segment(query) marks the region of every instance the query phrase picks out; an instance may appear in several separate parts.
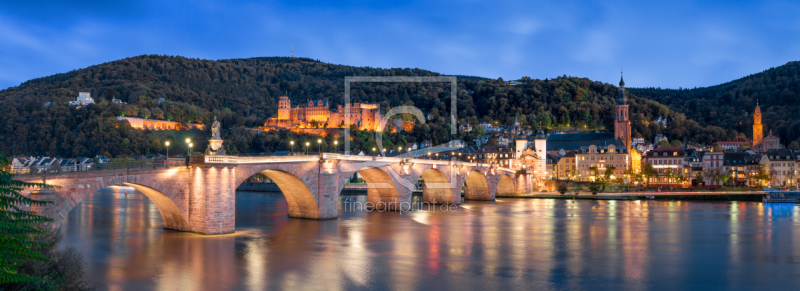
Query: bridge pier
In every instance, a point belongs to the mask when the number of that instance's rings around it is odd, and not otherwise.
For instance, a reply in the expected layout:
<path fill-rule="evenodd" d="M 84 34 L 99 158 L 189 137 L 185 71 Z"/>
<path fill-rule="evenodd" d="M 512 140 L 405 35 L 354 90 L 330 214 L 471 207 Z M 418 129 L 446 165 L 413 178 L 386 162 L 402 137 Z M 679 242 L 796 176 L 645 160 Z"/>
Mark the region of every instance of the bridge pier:
<path fill-rule="evenodd" d="M 46 189 L 35 189 L 30 192 L 30 198 L 37 201 L 50 202 L 45 205 L 31 205 L 29 210 L 39 215 L 54 219 L 54 222 L 48 223 L 44 227 L 51 227 L 55 226 L 55 220 L 58 213 L 58 209 L 56 203 L 57 196 L 57 192 L 52 190 Z"/>
<path fill-rule="evenodd" d="M 188 231 L 204 234 L 226 234 L 235 232 L 235 211 L 236 165 L 212 164 L 190 164 L 189 194 L 186 198 L 188 217 Z M 164 227 L 169 228 L 166 223 Z"/>
<path fill-rule="evenodd" d="M 340 187 L 340 179 L 338 173 L 328 173 L 320 170 L 319 177 L 319 187 L 317 193 L 318 200 L 319 216 L 317 219 L 333 219 L 338 217 L 338 200 L 340 191 L 344 187 Z"/>

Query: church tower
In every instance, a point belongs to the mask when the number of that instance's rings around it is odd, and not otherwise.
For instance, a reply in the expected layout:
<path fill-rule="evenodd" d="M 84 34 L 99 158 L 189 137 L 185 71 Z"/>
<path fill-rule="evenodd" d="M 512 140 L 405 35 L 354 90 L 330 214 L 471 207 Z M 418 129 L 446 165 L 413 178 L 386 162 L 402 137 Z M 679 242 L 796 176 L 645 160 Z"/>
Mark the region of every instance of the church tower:
<path fill-rule="evenodd" d="M 757 105 L 754 112 L 753 116 L 754 120 L 753 129 L 753 145 L 758 144 L 763 138 L 763 128 L 761 122 L 761 113 L 760 108 L 757 101 Z"/>
<path fill-rule="evenodd" d="M 627 103 L 627 97 L 625 89 L 625 84 L 622 75 L 619 85 L 619 92 L 616 98 L 617 103 L 616 104 L 615 132 L 615 139 L 620 140 L 629 151 L 631 148 L 631 126 L 629 118 L 629 106 Z"/>

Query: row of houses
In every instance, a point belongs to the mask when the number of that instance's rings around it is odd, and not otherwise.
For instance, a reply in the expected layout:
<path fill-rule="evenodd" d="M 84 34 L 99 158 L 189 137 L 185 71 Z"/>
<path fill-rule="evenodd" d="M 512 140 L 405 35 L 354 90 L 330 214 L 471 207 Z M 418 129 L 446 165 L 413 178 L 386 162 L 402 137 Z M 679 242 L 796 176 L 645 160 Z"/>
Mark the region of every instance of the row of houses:
<path fill-rule="evenodd" d="M 40 157 L 22 157 L 20 158 L 14 158 L 11 162 L 12 172 L 16 174 L 23 174 L 47 171 L 57 169 L 64 172 L 81 171 L 86 171 L 96 166 L 95 159 L 86 157 L 82 158 L 62 158 Z"/>
<path fill-rule="evenodd" d="M 751 149 L 741 152 L 715 152 L 711 149 L 703 147 L 682 147 L 664 146 L 640 153 L 636 150 L 627 150 L 623 145 L 611 143 L 604 145 L 579 145 L 573 150 L 549 148 L 543 144 L 538 147 L 546 150 L 539 154 L 536 146 L 518 145 L 525 149 L 518 151 L 505 145 L 465 146 L 451 151 L 434 153 L 421 158 L 441 159 L 494 164 L 501 167 L 532 172 L 540 179 L 571 180 L 585 182 L 595 182 L 607 173 L 611 174 L 611 179 L 630 184 L 645 184 L 652 187 L 710 187 L 733 186 L 756 187 L 766 186 L 779 187 L 797 187 L 797 170 L 800 166 L 800 150 L 775 149 L 764 152 L 757 152 Z M 636 181 L 633 177 L 642 175 L 645 164 L 654 171 L 640 181 Z M 759 173 L 763 167 L 769 174 L 769 181 L 764 181 Z M 540 138 L 544 142 L 548 141 Z"/>
<path fill-rule="evenodd" d="M 703 151 L 678 147 L 659 147 L 644 156 L 642 162 L 650 164 L 657 172 L 657 176 L 650 178 L 649 185 L 672 187 L 699 186 L 713 187 L 726 186 L 737 186 L 758 187 L 762 186 L 785 187 L 797 187 L 797 170 L 800 166 L 800 151 L 785 149 L 774 149 L 763 152 L 757 152 L 753 150 L 747 150 L 740 152 L 723 152 Z M 769 182 L 761 181 L 763 177 L 759 176 L 762 168 L 769 174 Z"/>
<path fill-rule="evenodd" d="M 40 173 L 46 171 L 58 171 L 63 172 L 86 171 L 97 169 L 110 162 L 110 158 L 104 155 L 97 155 L 93 158 L 86 157 L 76 158 L 31 157 L 21 157 L 13 158 L 11 162 L 11 169 L 13 173 L 17 174 Z M 135 155 L 128 158 L 129 161 L 155 160 L 166 160 L 166 156 L 161 154 L 151 154 L 147 155 Z M 183 159 L 185 158 L 177 155 L 176 159 Z"/>

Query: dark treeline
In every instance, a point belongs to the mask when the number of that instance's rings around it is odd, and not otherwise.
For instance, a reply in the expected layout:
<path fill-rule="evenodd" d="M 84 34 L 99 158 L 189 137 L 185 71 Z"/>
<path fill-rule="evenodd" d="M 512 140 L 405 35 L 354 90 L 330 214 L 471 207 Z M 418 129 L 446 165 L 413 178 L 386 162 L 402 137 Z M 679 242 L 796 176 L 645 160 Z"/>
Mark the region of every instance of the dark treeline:
<path fill-rule="evenodd" d="M 669 106 L 672 110 L 686 115 L 681 117 L 679 113 L 669 116 L 679 123 L 669 128 L 668 133 L 675 136 L 683 136 L 688 134 L 684 130 L 687 126 L 680 126 L 688 119 L 694 120 L 698 124 L 704 126 L 714 125 L 725 129 L 731 141 L 743 133 L 748 140 L 752 140 L 753 111 L 758 101 L 761 109 L 765 137 L 771 129 L 786 144 L 800 140 L 800 84 L 800 62 L 796 61 L 720 85 L 701 88 L 685 89 L 631 88 L 627 91 L 642 97 L 650 99 Z"/>
<path fill-rule="evenodd" d="M 328 99 L 332 109 L 344 102 L 344 76 L 437 76 L 441 74 L 414 68 L 386 69 L 329 64 L 310 59 L 278 57 L 224 60 L 216 61 L 167 56 L 138 56 L 25 82 L 19 86 L 0 91 L 0 152 L 16 155 L 45 155 L 67 157 L 107 154 L 111 157 L 164 152 L 164 140 L 182 140 L 186 134 L 134 130 L 125 122 L 116 122 L 115 117 L 120 115 L 209 124 L 216 114 L 221 122 L 229 153 L 270 152 L 287 149 L 282 141 L 269 140 L 287 138 L 278 133 L 257 134 L 244 128 L 262 125 L 265 119 L 276 115 L 278 96 L 288 95 L 295 106 L 309 99 Z M 537 80 L 524 77 L 516 85 L 479 77 L 463 76 L 459 78 L 457 115 L 461 123 L 495 122 L 499 125 L 510 125 L 517 114 L 524 127 L 569 128 L 577 127 L 582 130 L 613 130 L 615 86 L 586 79 L 566 76 L 548 80 Z M 443 83 L 352 83 L 351 102 L 379 103 L 384 111 L 399 105 L 414 105 L 435 117 L 406 135 L 387 135 L 393 146 L 405 142 L 419 142 L 430 138 L 436 145 L 456 137 L 471 141 L 472 135 L 449 135 L 450 85 Z M 671 138 L 706 143 L 737 137 L 728 123 L 715 123 L 704 116 L 684 116 L 681 112 L 693 111 L 663 105 L 658 102 L 631 96 L 633 135 L 651 140 L 657 133 L 668 132 Z M 78 109 L 68 107 L 67 102 L 75 99 L 80 91 L 90 91 L 97 104 Z M 358 143 L 354 138 L 354 150 L 370 151 L 374 141 L 365 134 Z M 652 121 L 659 116 L 670 117 L 669 127 L 663 129 Z M 170 150 L 185 151 L 181 143 L 174 143 Z M 191 133 L 195 140 L 205 139 L 202 133 Z M 129 104 L 112 104 L 112 98 L 119 99 Z M 199 141 L 195 150 L 204 150 L 205 144 Z M 769 114 L 765 113 L 765 122 L 770 129 Z M 639 91 L 629 90 L 630 95 L 644 94 Z M 698 123 L 689 119 L 703 118 Z"/>

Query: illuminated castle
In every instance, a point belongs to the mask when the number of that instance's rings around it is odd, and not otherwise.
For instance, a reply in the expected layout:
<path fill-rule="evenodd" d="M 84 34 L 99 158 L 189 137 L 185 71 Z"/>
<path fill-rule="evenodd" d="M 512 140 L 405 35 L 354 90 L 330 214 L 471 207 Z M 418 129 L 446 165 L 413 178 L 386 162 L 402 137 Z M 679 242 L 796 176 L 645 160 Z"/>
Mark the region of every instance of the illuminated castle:
<path fill-rule="evenodd" d="M 369 104 L 355 103 L 351 105 L 349 122 L 347 122 L 345 115 L 345 107 L 339 104 L 336 111 L 328 110 L 328 100 L 308 100 L 305 107 L 291 107 L 291 102 L 287 96 L 280 96 L 278 103 L 278 116 L 274 118 L 268 118 L 264 125 L 265 127 L 286 128 L 342 128 L 348 125 L 354 125 L 360 130 L 372 131 L 377 130 L 379 123 L 383 117 L 380 112 L 380 104 Z M 409 126 L 404 123 L 400 126 L 404 131 Z M 393 119 L 392 123 L 397 123 Z M 413 128 L 413 124 L 409 125 Z"/>

